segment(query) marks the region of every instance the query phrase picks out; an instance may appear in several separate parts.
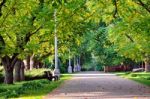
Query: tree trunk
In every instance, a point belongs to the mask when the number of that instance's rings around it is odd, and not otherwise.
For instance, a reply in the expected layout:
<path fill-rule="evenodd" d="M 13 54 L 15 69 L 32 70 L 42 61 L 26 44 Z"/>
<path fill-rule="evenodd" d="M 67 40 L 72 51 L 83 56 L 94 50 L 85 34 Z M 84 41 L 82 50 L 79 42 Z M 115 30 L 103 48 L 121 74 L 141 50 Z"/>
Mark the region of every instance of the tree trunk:
<path fill-rule="evenodd" d="M 13 69 L 9 69 L 11 70 L 5 70 L 4 83 L 7 84 L 13 84 Z"/>
<path fill-rule="evenodd" d="M 4 67 L 4 73 L 5 71 L 4 79 L 4 83 L 7 84 L 13 84 L 13 71 L 16 58 L 14 57 L 12 57 L 12 59 L 8 56 L 4 56 L 2 59 L 2 63 Z"/>
<path fill-rule="evenodd" d="M 44 64 L 41 62 L 39 62 L 39 68 L 44 68 Z"/>
<path fill-rule="evenodd" d="M 14 67 L 15 71 L 14 80 L 15 82 L 19 82 L 20 80 L 20 74 L 21 64 L 21 60 L 18 60 L 15 65 Z"/>
<path fill-rule="evenodd" d="M 30 58 L 30 69 L 31 71 L 34 67 L 34 58 L 33 60 L 34 56 L 34 53 Z"/>
<path fill-rule="evenodd" d="M 144 64 L 145 62 L 145 72 L 150 72 L 150 63 L 149 59 L 145 59 Z"/>
<path fill-rule="evenodd" d="M 25 66 L 24 67 L 24 62 L 22 60 L 21 64 L 20 73 L 20 79 L 21 81 L 25 80 L 24 70 Z"/>

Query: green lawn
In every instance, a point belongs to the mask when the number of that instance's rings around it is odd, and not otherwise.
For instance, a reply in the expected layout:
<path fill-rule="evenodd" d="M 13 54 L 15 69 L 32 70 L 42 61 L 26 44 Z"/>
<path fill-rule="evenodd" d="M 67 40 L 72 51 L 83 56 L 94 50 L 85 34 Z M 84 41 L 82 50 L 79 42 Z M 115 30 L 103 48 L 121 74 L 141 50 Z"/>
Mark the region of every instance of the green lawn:
<path fill-rule="evenodd" d="M 46 83 L 42 85 L 45 85 L 41 88 L 34 90 L 32 90 L 32 89 L 25 92 L 25 94 L 23 94 L 19 97 L 22 99 L 42 99 L 42 97 L 43 97 L 53 90 L 54 89 L 58 87 L 60 87 L 58 86 L 64 82 L 62 81 L 69 79 L 70 78 L 69 74 L 68 77 L 66 74 L 64 77 L 63 75 L 59 81 L 58 81 L 47 83 L 47 81 L 45 82 L 45 80 L 40 80 L 42 81 L 39 80 L 36 81 L 41 82 L 43 81 L 44 82 Z"/>
<path fill-rule="evenodd" d="M 49 80 L 45 79 L 34 80 L 28 81 L 24 81 L 15 83 L 11 85 L 1 84 L 0 85 L 0 99 L 11 98 L 16 99 L 14 98 L 25 99 L 41 99 L 50 92 L 54 89 L 56 88 L 66 80 L 72 77 L 68 74 L 67 75 L 65 74 L 66 75 L 61 75 L 60 80 L 58 81 L 52 81 L 50 82 Z M 40 73 L 38 73 L 44 70 L 39 70 L 40 71 L 39 72 L 36 71 L 38 71 L 34 70 L 31 72 L 27 72 L 28 77 L 29 76 L 33 75 L 31 76 L 39 76 L 38 74 L 42 75 L 41 74 L 42 72 Z M 37 72 L 35 74 L 35 71 Z"/>
<path fill-rule="evenodd" d="M 133 72 L 135 73 L 131 72 L 118 72 L 114 73 L 117 74 L 119 76 L 133 80 L 146 85 L 150 86 L 150 72 Z"/>

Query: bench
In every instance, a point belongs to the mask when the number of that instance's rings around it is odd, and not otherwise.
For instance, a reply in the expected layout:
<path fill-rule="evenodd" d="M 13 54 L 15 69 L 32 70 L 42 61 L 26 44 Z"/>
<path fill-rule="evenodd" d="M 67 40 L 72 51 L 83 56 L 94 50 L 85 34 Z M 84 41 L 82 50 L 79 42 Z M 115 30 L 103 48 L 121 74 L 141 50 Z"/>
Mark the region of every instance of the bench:
<path fill-rule="evenodd" d="M 58 76 L 53 76 L 51 72 L 49 71 L 44 71 L 45 77 L 50 81 L 55 80 L 53 81 L 57 81 L 58 80 Z"/>
<path fill-rule="evenodd" d="M 134 72 L 143 72 L 144 70 L 144 68 L 135 68 L 131 71 Z"/>

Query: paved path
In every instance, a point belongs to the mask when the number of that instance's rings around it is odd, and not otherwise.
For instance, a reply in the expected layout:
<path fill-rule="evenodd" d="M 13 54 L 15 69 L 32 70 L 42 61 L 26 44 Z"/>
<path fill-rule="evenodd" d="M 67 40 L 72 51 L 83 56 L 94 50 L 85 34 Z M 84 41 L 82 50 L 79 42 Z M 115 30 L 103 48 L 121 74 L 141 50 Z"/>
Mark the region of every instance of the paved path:
<path fill-rule="evenodd" d="M 73 79 L 71 79 L 67 81 L 58 88 L 51 93 L 44 98 L 46 99 L 150 99 L 150 87 L 145 86 L 133 81 L 119 77 L 113 74 L 102 73 L 98 72 L 80 72 L 82 73 L 74 74 L 72 78 Z"/>

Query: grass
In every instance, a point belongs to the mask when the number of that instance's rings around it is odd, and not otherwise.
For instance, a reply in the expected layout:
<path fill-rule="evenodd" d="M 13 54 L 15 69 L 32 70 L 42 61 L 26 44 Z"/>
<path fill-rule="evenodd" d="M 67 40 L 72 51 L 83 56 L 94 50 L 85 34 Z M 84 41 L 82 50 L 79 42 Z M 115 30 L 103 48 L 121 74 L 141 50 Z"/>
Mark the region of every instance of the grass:
<path fill-rule="evenodd" d="M 150 86 L 150 72 L 118 72 L 114 73 L 117 74 L 119 76 L 130 79 L 143 84 L 149 86 Z"/>
<path fill-rule="evenodd" d="M 23 99 L 41 99 L 50 92 L 56 88 L 60 86 L 58 85 L 61 85 L 64 81 L 65 80 L 69 79 L 71 77 L 69 75 L 67 76 L 60 77 L 62 78 L 58 81 L 45 84 L 44 84 L 43 88 L 42 88 L 38 90 L 30 90 L 26 91 L 26 93 L 21 95 L 20 98 Z"/>
<path fill-rule="evenodd" d="M 8 98 L 13 99 L 41 99 L 45 96 L 50 92 L 61 85 L 64 81 L 72 77 L 70 76 L 72 75 L 66 74 L 65 75 L 61 75 L 60 80 L 56 81 L 50 81 L 46 79 L 42 79 L 27 81 L 18 82 L 11 85 L 1 84 L 0 85 L 0 99 L 4 99 Z M 43 75 L 43 71 L 45 71 L 45 69 L 36 70 L 38 69 L 35 70 L 26 72 L 26 76 L 34 77 L 38 76 L 42 76 Z"/>

